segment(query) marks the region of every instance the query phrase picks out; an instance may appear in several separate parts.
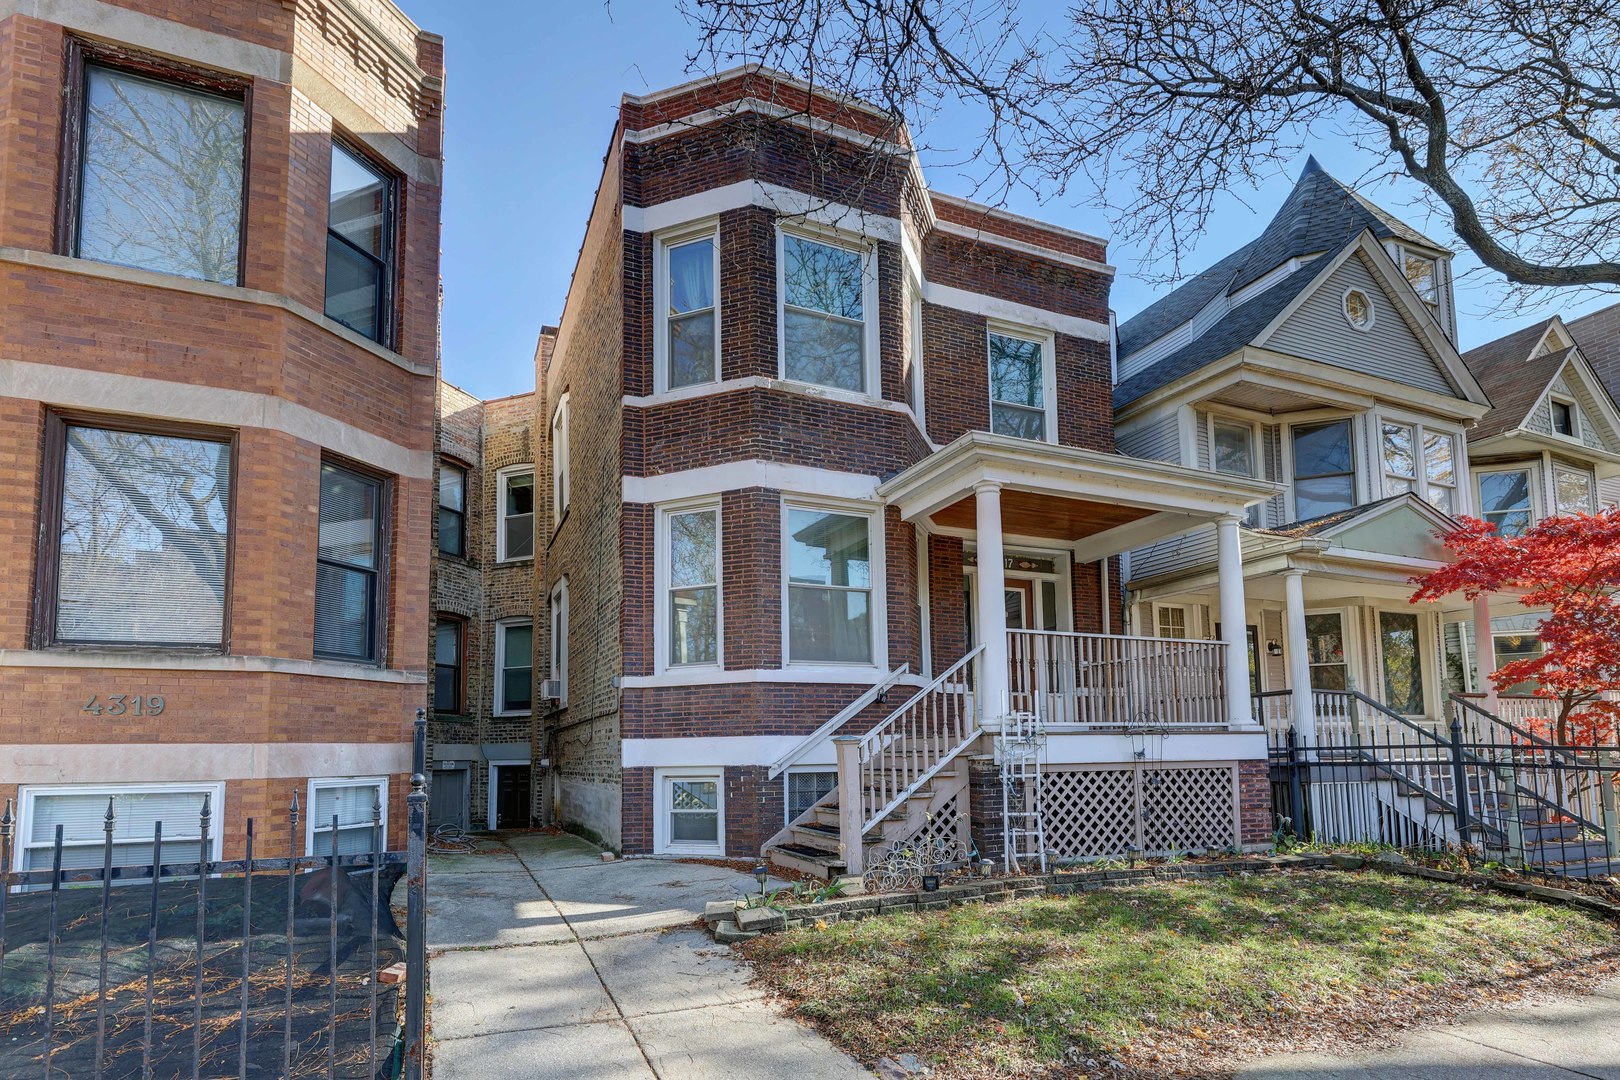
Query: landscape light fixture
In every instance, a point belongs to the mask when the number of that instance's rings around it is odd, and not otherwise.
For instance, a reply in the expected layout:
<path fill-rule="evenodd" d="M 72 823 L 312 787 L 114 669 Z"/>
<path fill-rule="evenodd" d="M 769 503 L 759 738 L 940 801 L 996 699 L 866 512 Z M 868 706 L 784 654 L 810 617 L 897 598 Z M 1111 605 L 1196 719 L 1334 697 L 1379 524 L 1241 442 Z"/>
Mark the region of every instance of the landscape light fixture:
<path fill-rule="evenodd" d="M 760 894 L 762 897 L 765 895 L 769 872 L 767 867 L 763 865 L 757 865 L 753 871 L 753 875 L 760 886 Z"/>

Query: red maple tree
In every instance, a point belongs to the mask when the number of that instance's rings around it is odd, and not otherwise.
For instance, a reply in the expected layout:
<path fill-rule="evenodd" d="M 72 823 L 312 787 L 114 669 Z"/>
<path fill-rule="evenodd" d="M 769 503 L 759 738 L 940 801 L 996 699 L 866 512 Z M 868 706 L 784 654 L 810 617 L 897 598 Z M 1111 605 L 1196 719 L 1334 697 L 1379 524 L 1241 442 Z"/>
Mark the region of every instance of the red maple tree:
<path fill-rule="evenodd" d="M 1593 745 L 1612 741 L 1620 711 L 1615 692 L 1620 689 L 1620 511 L 1614 508 L 1595 514 L 1570 514 L 1545 519 L 1515 537 L 1500 534 L 1494 524 L 1464 516 L 1459 528 L 1442 538 L 1456 561 L 1413 581 L 1418 587 L 1412 602 L 1436 600 L 1459 591 L 1470 599 L 1485 593 L 1516 593 L 1526 608 L 1547 609 L 1538 630 L 1543 651 L 1540 656 L 1514 660 L 1489 675 L 1499 690 L 1525 682 L 1536 683 L 1535 695 L 1555 701 L 1555 711 L 1545 735 L 1561 745 Z"/>

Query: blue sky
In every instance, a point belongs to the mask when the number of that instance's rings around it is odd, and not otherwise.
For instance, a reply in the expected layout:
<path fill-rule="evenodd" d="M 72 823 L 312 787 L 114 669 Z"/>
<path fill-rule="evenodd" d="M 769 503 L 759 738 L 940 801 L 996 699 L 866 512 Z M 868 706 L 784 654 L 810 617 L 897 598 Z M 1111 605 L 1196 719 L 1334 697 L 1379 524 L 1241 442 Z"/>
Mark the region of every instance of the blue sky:
<path fill-rule="evenodd" d="M 653 90 L 686 80 L 686 57 L 696 40 L 669 0 L 474 0 L 396 0 L 412 19 L 447 38 L 447 95 L 443 253 L 445 377 L 478 396 L 495 397 L 532 389 L 532 354 L 539 327 L 559 317 L 622 92 Z M 1527 311 L 1500 311 L 1501 281 L 1463 252 L 1455 261 L 1461 345 L 1467 349 L 1558 310 L 1568 316 L 1606 305 L 1614 298 L 1566 294 Z M 1260 188 L 1228 193 L 1184 266 L 1199 270 L 1252 237 L 1285 196 L 1306 157 L 1279 166 Z M 951 149 L 973 146 L 981 118 L 968 106 L 949 107 L 923 132 L 922 141 L 940 149 L 922 158 L 930 186 L 947 193 L 971 194 L 974 177 L 956 165 Z M 1008 209 L 1104 237 L 1113 231 L 1108 213 L 1072 196 L 1043 203 L 1020 191 L 1007 202 Z M 1111 302 L 1123 318 L 1138 311 L 1169 286 L 1144 281 L 1136 252 L 1118 241 L 1110 245 L 1110 261 L 1119 267 Z M 1442 221 L 1427 219 L 1411 185 L 1386 183 L 1362 188 L 1369 197 L 1450 247 L 1460 248 Z M 1307 146 L 1328 171 L 1348 183 L 1373 165 L 1328 132 L 1318 132 Z M 1021 9 L 1060 20 L 1062 4 L 1030 0 Z"/>

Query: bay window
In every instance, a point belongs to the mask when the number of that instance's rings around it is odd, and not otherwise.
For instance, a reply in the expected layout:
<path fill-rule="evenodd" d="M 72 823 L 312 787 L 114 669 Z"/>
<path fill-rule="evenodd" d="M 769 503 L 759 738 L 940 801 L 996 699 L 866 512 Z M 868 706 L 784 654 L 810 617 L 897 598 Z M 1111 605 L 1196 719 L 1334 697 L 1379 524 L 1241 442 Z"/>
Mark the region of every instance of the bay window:
<path fill-rule="evenodd" d="M 789 506 L 786 512 L 786 534 L 783 545 L 787 580 L 787 657 L 789 662 L 871 664 L 873 655 L 871 520 L 866 514 L 841 513 L 808 507 Z"/>
<path fill-rule="evenodd" d="M 718 376 L 719 328 L 717 298 L 717 237 L 711 227 L 701 234 L 661 241 L 658 245 L 659 277 L 656 298 L 661 326 L 658 346 L 659 390 L 666 390 L 715 381 Z"/>
<path fill-rule="evenodd" d="M 1293 490 L 1296 520 L 1304 520 L 1346 509 L 1356 504 L 1355 476 L 1352 446 L 1352 424 L 1348 418 L 1323 422 L 1297 425 L 1291 429 L 1293 457 Z"/>
<path fill-rule="evenodd" d="M 246 119 L 243 91 L 216 76 L 176 72 L 171 82 L 91 62 L 83 65 L 82 102 L 75 114 L 79 138 L 69 140 L 66 190 L 71 203 L 70 253 L 77 257 L 230 285 L 238 284 L 241 255 Z"/>
<path fill-rule="evenodd" d="M 357 153 L 334 140 L 331 146 L 325 290 L 325 315 L 370 339 L 386 345 L 391 324 L 394 180 Z"/>
<path fill-rule="evenodd" d="M 321 465 L 315 605 L 314 653 L 317 657 L 362 662 L 375 662 L 379 656 L 378 610 L 381 555 L 380 521 L 383 486 L 380 481 L 332 464 Z"/>
<path fill-rule="evenodd" d="M 1412 491 L 1446 514 L 1455 513 L 1457 477 L 1454 436 L 1428 429 L 1420 425 L 1385 421 L 1381 426 L 1381 445 L 1385 476 L 1384 490 L 1386 495 Z"/>
<path fill-rule="evenodd" d="M 1245 422 L 1213 418 L 1211 422 L 1210 432 L 1211 462 L 1215 471 L 1225 474 L 1254 478 L 1259 476 L 1259 457 L 1254 426 Z M 1247 522 L 1251 527 L 1259 525 L 1261 505 L 1254 505 L 1246 511 Z"/>
<path fill-rule="evenodd" d="M 663 516 L 664 637 L 667 643 L 664 661 L 667 666 L 712 665 L 720 661 L 720 526 L 718 505 L 667 512 Z"/>
<path fill-rule="evenodd" d="M 1485 472 L 1479 475 L 1480 506 L 1482 519 L 1496 525 L 1499 534 L 1505 536 L 1518 536 L 1528 529 L 1534 519 L 1532 510 L 1531 475 L 1527 469 Z"/>
<path fill-rule="evenodd" d="M 867 392 L 866 285 L 868 252 L 785 232 L 780 235 L 780 291 L 782 342 L 782 374 L 786 379 L 857 392 Z"/>
<path fill-rule="evenodd" d="M 48 422 L 49 455 L 60 464 L 59 489 L 46 495 L 55 502 L 56 520 L 41 562 L 54 577 L 42 615 L 43 643 L 162 647 L 220 647 L 224 644 L 228 554 L 232 493 L 232 444 L 229 438 L 183 429 L 116 428 L 69 422 L 53 415 Z"/>
<path fill-rule="evenodd" d="M 1555 502 L 1557 514 L 1591 513 L 1594 509 L 1593 500 L 1594 483 L 1591 472 L 1556 465 L 1553 470 Z"/>

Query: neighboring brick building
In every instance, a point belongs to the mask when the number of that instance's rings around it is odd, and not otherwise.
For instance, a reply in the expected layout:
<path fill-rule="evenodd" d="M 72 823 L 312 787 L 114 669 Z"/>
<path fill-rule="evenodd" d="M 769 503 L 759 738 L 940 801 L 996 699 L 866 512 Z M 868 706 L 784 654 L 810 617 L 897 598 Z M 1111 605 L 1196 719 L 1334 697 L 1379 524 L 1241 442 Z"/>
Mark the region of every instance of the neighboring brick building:
<path fill-rule="evenodd" d="M 860 863 L 846 833 L 842 852 L 807 847 L 836 813 L 831 734 L 860 733 L 904 703 L 902 726 L 935 707 L 997 727 L 1008 708 L 1032 709 L 1038 690 L 1018 680 L 1043 666 L 1008 664 L 1009 651 L 1051 641 L 1111 658 L 1084 665 L 1084 678 L 1106 669 L 1108 688 L 1047 687 L 1074 721 L 1055 763 L 1074 767 L 1076 800 L 1113 799 L 1080 791 L 1134 767 L 1118 680 L 1154 667 L 1148 652 L 1117 639 L 1117 553 L 1220 518 L 1226 546 L 1245 507 L 1274 494 L 1274 485 L 1117 456 L 1113 442 L 1110 279 L 1103 240 L 926 190 L 904 129 L 865 104 L 814 95 L 790 78 L 749 67 L 622 103 L 552 354 L 536 364 L 550 466 L 543 476 L 536 585 L 540 667 L 553 691 L 534 757 L 550 761 L 548 811 L 626 852 L 755 854 L 774 841 L 778 858 L 820 868 Z M 1172 816 L 1200 822 L 1149 848 L 1265 843 L 1270 811 L 1263 808 L 1264 740 L 1252 723 L 1238 644 L 1170 643 L 1190 682 L 1148 690 L 1153 709 L 1184 699 L 1204 719 L 1154 743 L 1154 763 L 1193 763 L 1165 781 L 1191 792 Z M 881 785 L 896 782 L 961 838 L 966 769 L 919 776 L 880 763 Z M 1242 610 L 1241 576 L 1221 572 L 1222 610 Z M 1079 838 L 1089 823 L 1069 813 L 1069 849 L 1114 842 Z M 932 769 L 965 752 L 935 739 Z M 949 672 L 970 656 L 978 673 L 975 687 Z M 1106 699 L 1107 724 L 1077 720 Z M 967 753 L 989 751 L 975 727 Z"/>
<path fill-rule="evenodd" d="M 296 793 L 304 812 L 299 851 L 330 842 L 318 826 L 337 813 L 345 847 L 368 847 L 372 800 L 387 806 L 387 843 L 402 844 L 413 713 L 425 703 L 437 328 L 443 41 L 420 30 L 387 0 L 242 0 L 231 5 L 115 0 L 28 7 L 0 23 L 0 502 L 0 797 L 17 802 L 18 865 L 34 866 L 58 822 L 72 839 L 100 841 L 107 796 L 115 797 L 120 857 L 138 863 L 155 819 L 164 820 L 167 857 L 196 847 L 197 809 L 211 799 L 216 853 L 238 858 L 246 818 L 259 818 L 257 856 L 287 851 L 286 806 Z"/>
<path fill-rule="evenodd" d="M 534 528 L 535 477 L 545 469 L 544 444 L 534 438 L 535 394 L 531 392 L 482 402 L 449 383 L 440 382 L 438 465 L 439 513 L 435 522 L 433 584 L 434 629 L 431 645 L 435 673 L 429 729 L 431 795 L 430 824 L 474 828 L 527 827 L 534 814 L 533 722 Z M 550 329 L 542 335 L 542 350 L 555 338 Z"/>

